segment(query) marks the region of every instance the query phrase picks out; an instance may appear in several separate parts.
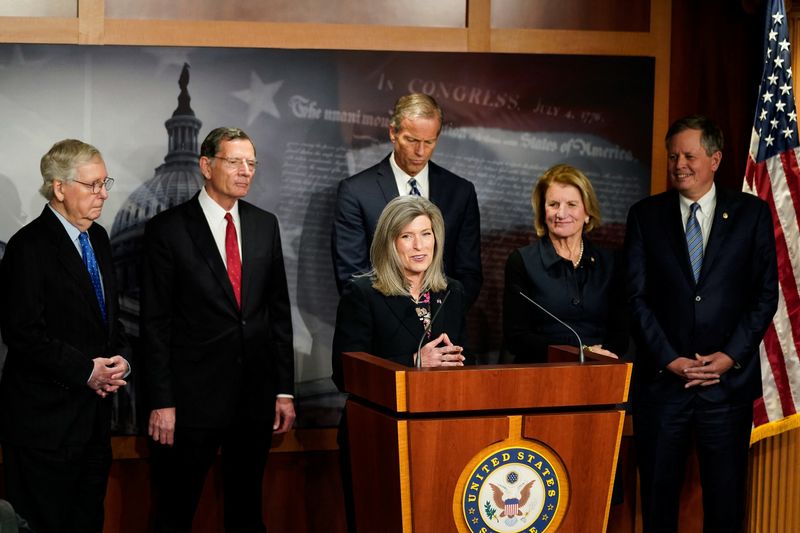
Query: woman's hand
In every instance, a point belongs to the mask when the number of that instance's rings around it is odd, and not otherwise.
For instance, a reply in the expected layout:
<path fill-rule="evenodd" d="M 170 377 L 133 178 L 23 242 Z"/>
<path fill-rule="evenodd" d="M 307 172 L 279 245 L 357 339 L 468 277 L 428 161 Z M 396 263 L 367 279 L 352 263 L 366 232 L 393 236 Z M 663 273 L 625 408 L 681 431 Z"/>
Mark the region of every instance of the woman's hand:
<path fill-rule="evenodd" d="M 421 366 L 426 367 L 453 366 L 463 366 L 465 358 L 462 354 L 464 347 L 453 345 L 446 333 L 442 333 L 441 335 L 425 344 L 421 347 L 420 354 L 422 361 Z"/>
<path fill-rule="evenodd" d="M 598 344 L 594 345 L 585 347 L 590 351 L 602 355 L 616 359 L 620 359 L 617 355 L 610 351 L 606 349 L 602 348 L 602 346 Z"/>

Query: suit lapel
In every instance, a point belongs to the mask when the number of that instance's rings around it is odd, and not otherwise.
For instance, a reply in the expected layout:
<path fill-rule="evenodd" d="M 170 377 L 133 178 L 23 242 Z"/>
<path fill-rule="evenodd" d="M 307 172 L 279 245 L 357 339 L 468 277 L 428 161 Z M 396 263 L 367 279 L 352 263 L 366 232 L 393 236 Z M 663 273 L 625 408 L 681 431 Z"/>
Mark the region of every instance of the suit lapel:
<path fill-rule="evenodd" d="M 187 231 L 194 244 L 198 249 L 202 258 L 210 270 L 213 277 L 220 285 L 234 308 L 237 306 L 232 286 L 223 261 L 212 235 L 210 228 L 200 205 L 196 194 L 186 207 L 185 214 Z"/>
<path fill-rule="evenodd" d="M 447 205 L 447 202 L 440 202 L 446 196 L 447 192 L 442 180 L 442 176 L 439 166 L 430 161 L 428 163 L 429 171 L 428 177 L 429 195 L 429 200 L 438 206 Z"/>
<path fill-rule="evenodd" d="M 404 296 L 393 296 L 382 298 L 385 304 L 411 337 L 418 341 L 424 333 L 424 329 L 421 321 L 416 313 L 416 308 L 410 301 L 408 297 Z"/>
<path fill-rule="evenodd" d="M 700 282 L 706 276 L 708 271 L 712 268 L 714 263 L 723 247 L 723 245 L 730 232 L 730 222 L 731 208 L 730 197 L 725 190 L 718 187 L 714 217 L 711 228 L 707 246 L 704 252 L 703 262 L 700 274 Z"/>
<path fill-rule="evenodd" d="M 254 218 L 249 204 L 243 201 L 239 201 L 239 213 L 241 229 L 242 269 L 241 304 L 241 308 L 244 309 L 247 303 L 246 295 L 249 294 L 249 288 L 252 281 L 252 269 L 249 268 L 256 253 L 257 242 L 264 242 L 267 236 L 263 235 L 258 235 L 259 228 L 256 227 Z"/>
<path fill-rule="evenodd" d="M 379 165 L 376 180 L 377 185 L 384 197 L 386 203 L 399 196 L 399 192 L 397 188 L 397 184 L 391 166 L 389 158 L 391 156 L 387 156 Z"/>
<path fill-rule="evenodd" d="M 62 224 L 52 212 L 49 207 L 45 206 L 42 216 L 45 226 L 56 249 L 58 260 L 63 267 L 63 271 L 71 277 L 80 288 L 79 292 L 87 302 L 89 308 L 93 309 L 93 316 L 102 324 L 102 316 L 87 269 L 75 245 L 70 239 Z"/>
<path fill-rule="evenodd" d="M 111 246 L 106 237 L 105 239 L 104 233 L 95 223 L 89 228 L 90 237 L 96 260 L 102 277 L 104 297 L 106 308 L 107 323 L 110 325 L 115 318 L 110 311 L 116 307 L 112 303 L 116 297 L 115 282 L 115 272 L 111 254 L 107 246 Z"/>

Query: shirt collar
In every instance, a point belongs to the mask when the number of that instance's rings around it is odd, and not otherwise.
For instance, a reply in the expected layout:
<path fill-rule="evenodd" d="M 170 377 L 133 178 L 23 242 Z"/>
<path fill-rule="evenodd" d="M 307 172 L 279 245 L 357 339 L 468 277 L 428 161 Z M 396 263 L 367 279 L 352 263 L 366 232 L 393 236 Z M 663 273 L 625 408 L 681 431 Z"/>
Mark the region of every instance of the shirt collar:
<path fill-rule="evenodd" d="M 204 185 L 199 193 L 198 200 L 201 208 L 208 221 L 216 223 L 224 219 L 226 212 L 217 202 L 213 200 L 207 192 Z M 234 204 L 230 211 L 235 224 L 238 225 L 239 221 L 238 199 Z"/>
<path fill-rule="evenodd" d="M 682 212 L 689 213 L 691 205 L 696 202 L 700 205 L 700 212 L 707 216 L 712 211 L 716 204 L 716 187 L 714 182 L 711 187 L 699 200 L 694 201 L 679 194 Z"/>
<path fill-rule="evenodd" d="M 78 228 L 71 223 L 60 213 L 55 209 L 48 203 L 47 205 L 61 223 L 66 231 L 71 241 L 77 241 L 81 232 Z"/>
<path fill-rule="evenodd" d="M 425 165 L 415 177 L 408 174 L 397 164 L 394 151 L 392 151 L 390 158 L 390 165 L 397 181 L 407 184 L 410 179 L 414 178 L 421 187 L 424 196 L 428 196 L 429 192 L 428 187 L 429 163 L 426 163 Z M 401 195 L 408 194 L 407 185 L 406 188 L 399 191 Z"/>

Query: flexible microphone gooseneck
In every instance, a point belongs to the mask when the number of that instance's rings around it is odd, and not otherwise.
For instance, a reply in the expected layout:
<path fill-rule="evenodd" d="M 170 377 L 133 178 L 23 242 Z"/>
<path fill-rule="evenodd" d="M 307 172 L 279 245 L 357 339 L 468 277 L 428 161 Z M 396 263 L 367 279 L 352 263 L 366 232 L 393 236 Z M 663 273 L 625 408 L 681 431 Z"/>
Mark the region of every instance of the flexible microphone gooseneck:
<path fill-rule="evenodd" d="M 579 361 L 580 363 L 584 363 L 585 359 L 582 340 L 576 331 L 570 326 L 541 305 L 526 295 L 521 291 L 518 293 L 525 299 L 531 303 L 551 317 L 560 324 L 565 327 L 575 335 L 578 341 Z"/>
<path fill-rule="evenodd" d="M 438 308 L 434 314 L 431 320 L 425 329 L 422 335 L 418 344 L 417 357 L 416 356 L 415 367 L 417 368 L 421 368 L 421 347 L 429 332 L 430 332 L 435 321 L 445 304 L 451 292 L 452 291 L 448 290 Z"/>

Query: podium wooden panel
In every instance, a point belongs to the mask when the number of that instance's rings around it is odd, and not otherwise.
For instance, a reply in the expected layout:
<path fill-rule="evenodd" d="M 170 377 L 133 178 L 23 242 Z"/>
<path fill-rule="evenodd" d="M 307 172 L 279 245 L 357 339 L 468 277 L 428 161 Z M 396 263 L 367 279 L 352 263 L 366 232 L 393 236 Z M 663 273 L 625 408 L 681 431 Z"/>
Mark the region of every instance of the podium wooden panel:
<path fill-rule="evenodd" d="M 455 491 L 466 467 L 486 454 L 486 449 L 508 443 L 537 442 L 553 452 L 565 466 L 564 494 L 567 499 L 566 512 L 558 529 L 547 527 L 547 531 L 596 533 L 605 530 L 624 416 L 618 405 L 626 401 L 632 365 L 616 361 L 561 362 L 532 365 L 507 365 L 467 367 L 452 369 L 413 369 L 366 354 L 350 352 L 343 359 L 346 390 L 351 394 L 346 406 L 358 531 L 391 533 L 468 532 L 467 525 L 455 523 L 459 510 Z"/>

